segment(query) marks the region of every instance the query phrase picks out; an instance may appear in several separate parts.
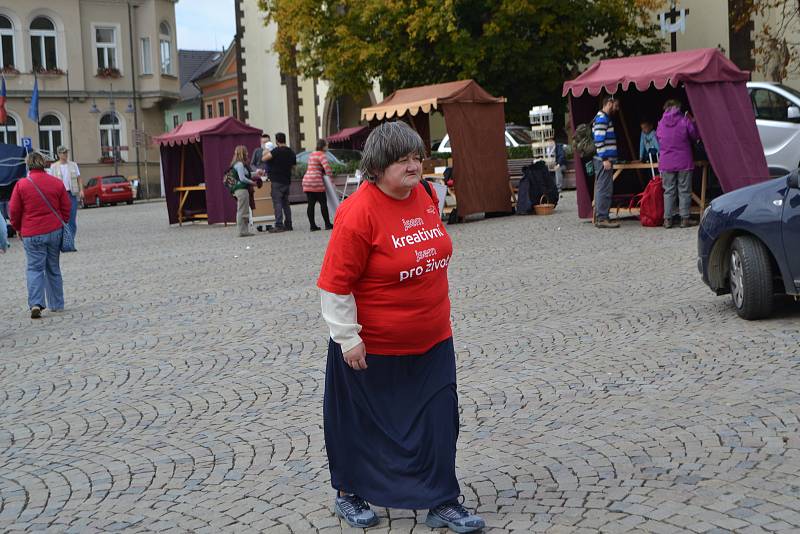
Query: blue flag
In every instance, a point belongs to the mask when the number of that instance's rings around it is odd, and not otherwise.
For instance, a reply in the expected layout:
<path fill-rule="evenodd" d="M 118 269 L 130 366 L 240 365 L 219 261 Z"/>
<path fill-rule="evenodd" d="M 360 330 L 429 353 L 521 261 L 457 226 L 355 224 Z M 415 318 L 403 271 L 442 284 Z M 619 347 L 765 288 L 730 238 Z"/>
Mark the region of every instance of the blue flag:
<path fill-rule="evenodd" d="M 38 82 L 38 78 L 35 78 L 34 83 L 33 93 L 28 112 L 28 116 L 32 121 L 39 122 L 39 97 Z"/>

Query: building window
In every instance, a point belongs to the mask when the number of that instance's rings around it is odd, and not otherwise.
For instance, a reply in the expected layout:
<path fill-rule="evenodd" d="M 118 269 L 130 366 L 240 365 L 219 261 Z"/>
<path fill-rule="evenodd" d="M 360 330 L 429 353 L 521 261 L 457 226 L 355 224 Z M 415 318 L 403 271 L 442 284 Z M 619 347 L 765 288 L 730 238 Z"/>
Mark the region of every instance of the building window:
<path fill-rule="evenodd" d="M 187 112 L 186 115 L 186 120 L 189 121 L 194 120 L 192 119 L 193 115 L 192 112 Z"/>
<path fill-rule="evenodd" d="M 55 24 L 49 19 L 41 16 L 34 19 L 30 26 L 30 32 L 32 63 L 34 70 L 49 70 L 58 68 L 56 42 L 56 37 Z"/>
<path fill-rule="evenodd" d="M 161 22 L 159 29 L 159 35 L 161 59 L 161 74 L 172 74 L 173 70 L 172 63 L 171 31 L 169 25 L 165 22 Z"/>
<path fill-rule="evenodd" d="M 18 145 L 18 129 L 16 119 L 9 114 L 8 114 L 5 126 L 0 127 L 0 142 L 13 145 Z"/>
<path fill-rule="evenodd" d="M 101 156 L 104 158 L 114 158 L 114 149 L 116 148 L 118 153 L 121 142 L 120 131 L 121 133 L 120 122 L 115 112 L 108 112 L 103 115 L 100 120 L 100 140 Z"/>
<path fill-rule="evenodd" d="M 225 116 L 225 112 L 224 101 L 218 101 L 217 105 L 218 111 L 218 117 L 222 117 Z"/>
<path fill-rule="evenodd" d="M 141 47 L 141 74 L 152 74 L 152 59 L 150 37 L 146 37 L 140 39 Z"/>
<path fill-rule="evenodd" d="M 15 67 L 14 32 L 13 24 L 10 19 L 6 16 L 0 15 L 0 68 Z"/>
<path fill-rule="evenodd" d="M 50 114 L 46 114 L 41 119 L 39 123 L 39 149 L 48 152 L 55 157 L 57 147 L 62 144 L 62 128 L 60 119 L 56 115 Z"/>
<path fill-rule="evenodd" d="M 212 104 L 206 104 L 206 118 L 212 118 L 213 116 L 213 108 Z"/>
<path fill-rule="evenodd" d="M 175 114 L 174 116 L 173 114 L 173 127 L 177 127 L 179 124 L 179 115 Z"/>
<path fill-rule="evenodd" d="M 230 101 L 231 115 L 236 118 L 238 119 L 239 118 L 238 107 L 238 101 L 236 98 L 232 98 Z"/>
<path fill-rule="evenodd" d="M 97 58 L 97 65 L 98 69 L 118 69 L 116 55 L 116 33 L 115 28 L 109 27 L 97 27 L 95 30 L 95 42 Z"/>

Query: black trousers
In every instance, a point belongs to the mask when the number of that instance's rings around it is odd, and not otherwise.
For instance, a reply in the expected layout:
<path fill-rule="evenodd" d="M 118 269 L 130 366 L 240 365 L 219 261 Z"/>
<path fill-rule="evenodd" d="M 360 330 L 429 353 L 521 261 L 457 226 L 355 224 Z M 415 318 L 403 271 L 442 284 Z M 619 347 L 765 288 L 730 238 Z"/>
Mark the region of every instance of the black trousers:
<path fill-rule="evenodd" d="M 327 203 L 326 194 L 325 192 L 306 192 L 308 201 L 307 214 L 311 229 L 317 227 L 315 221 L 315 204 L 319 201 L 323 220 L 327 228 L 331 226 L 331 225 Z"/>

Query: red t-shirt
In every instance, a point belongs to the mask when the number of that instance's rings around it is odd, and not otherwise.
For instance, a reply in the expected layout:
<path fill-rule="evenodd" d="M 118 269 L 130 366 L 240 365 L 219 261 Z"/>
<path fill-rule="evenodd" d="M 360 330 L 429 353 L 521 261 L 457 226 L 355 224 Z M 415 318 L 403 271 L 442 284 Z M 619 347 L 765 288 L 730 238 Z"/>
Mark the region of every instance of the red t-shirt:
<path fill-rule="evenodd" d="M 325 291 L 343 295 L 353 293 L 356 302 L 358 322 L 364 327 L 360 334 L 368 353 L 383 355 L 406 355 L 423 354 L 436 344 L 452 336 L 447 268 L 452 254 L 452 243 L 442 224 L 435 192 L 432 199 L 421 184 L 413 190 L 408 198 L 400 201 L 387 196 L 374 184 L 366 182 L 338 208 L 333 231 L 326 253 L 317 285 Z"/>

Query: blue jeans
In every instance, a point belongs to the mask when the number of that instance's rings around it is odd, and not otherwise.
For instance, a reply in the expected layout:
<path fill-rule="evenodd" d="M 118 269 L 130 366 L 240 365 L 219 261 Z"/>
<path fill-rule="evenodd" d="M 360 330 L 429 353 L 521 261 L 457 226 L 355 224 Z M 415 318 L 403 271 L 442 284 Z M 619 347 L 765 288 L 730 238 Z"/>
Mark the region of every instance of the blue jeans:
<path fill-rule="evenodd" d="M 50 233 L 22 238 L 27 260 L 27 283 L 29 308 L 39 306 L 43 309 L 48 306 L 54 310 L 60 310 L 64 308 L 63 283 L 59 262 L 62 230 L 59 229 Z"/>
<path fill-rule="evenodd" d="M 0 213 L 0 250 L 5 251 L 9 246 L 7 235 L 7 225 L 2 213 Z"/>
<path fill-rule="evenodd" d="M 77 236 L 76 235 L 77 225 L 77 220 L 78 202 L 79 204 L 78 196 L 70 193 L 71 204 L 70 215 L 69 220 L 67 225 L 72 233 L 73 237 Z"/>

